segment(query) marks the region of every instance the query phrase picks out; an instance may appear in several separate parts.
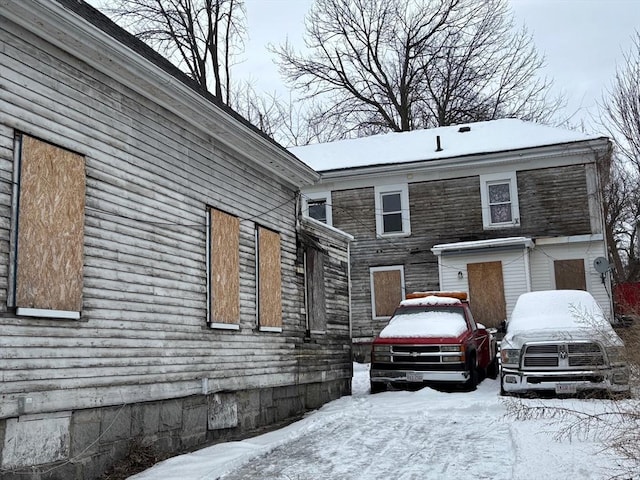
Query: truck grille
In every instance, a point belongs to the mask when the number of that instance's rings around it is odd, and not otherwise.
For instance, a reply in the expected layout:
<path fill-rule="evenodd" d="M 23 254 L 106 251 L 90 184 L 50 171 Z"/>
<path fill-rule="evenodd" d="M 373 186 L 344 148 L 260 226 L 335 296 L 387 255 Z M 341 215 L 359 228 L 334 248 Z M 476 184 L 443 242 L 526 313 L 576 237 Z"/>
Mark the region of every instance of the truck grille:
<path fill-rule="evenodd" d="M 458 371 L 463 368 L 461 362 L 443 362 L 442 358 L 445 356 L 460 356 L 461 352 L 441 352 L 441 345 L 393 345 L 391 347 L 388 361 L 380 360 L 375 361 L 375 367 L 380 369 L 387 370 L 402 369 L 420 371 Z"/>
<path fill-rule="evenodd" d="M 523 367 L 529 367 L 551 369 L 582 368 L 604 366 L 605 362 L 604 355 L 599 345 L 595 343 L 585 342 L 578 343 L 538 344 L 526 346 L 523 357 Z"/>

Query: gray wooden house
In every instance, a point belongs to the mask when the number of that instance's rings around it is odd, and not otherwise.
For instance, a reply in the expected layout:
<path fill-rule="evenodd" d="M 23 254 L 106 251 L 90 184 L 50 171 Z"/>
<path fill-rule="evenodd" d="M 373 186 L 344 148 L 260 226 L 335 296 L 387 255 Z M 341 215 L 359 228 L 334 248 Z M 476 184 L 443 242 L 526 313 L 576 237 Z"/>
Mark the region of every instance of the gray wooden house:
<path fill-rule="evenodd" d="M 196 85 L 159 56 L 81 0 L 1 0 L 0 15 L 0 478 L 92 479 L 126 455 L 133 440 L 165 452 L 177 452 L 220 439 L 233 438 L 297 416 L 349 392 L 352 374 L 349 305 L 349 235 L 317 221 L 300 218 L 299 187 L 317 182 L 318 174 Z"/>
<path fill-rule="evenodd" d="M 321 181 L 303 190 L 302 205 L 303 213 L 354 235 L 351 252 L 352 312 L 354 350 L 366 353 L 370 340 L 376 336 L 406 292 L 443 289 L 468 291 L 475 318 L 488 326 L 495 326 L 509 315 L 519 294 L 533 290 L 576 288 L 589 290 L 607 311 L 611 312 L 610 277 L 596 270 L 593 263 L 607 257 L 597 163 L 609 151 L 608 139 L 511 119 L 376 136 L 291 148 L 292 152 L 323 175 Z"/>

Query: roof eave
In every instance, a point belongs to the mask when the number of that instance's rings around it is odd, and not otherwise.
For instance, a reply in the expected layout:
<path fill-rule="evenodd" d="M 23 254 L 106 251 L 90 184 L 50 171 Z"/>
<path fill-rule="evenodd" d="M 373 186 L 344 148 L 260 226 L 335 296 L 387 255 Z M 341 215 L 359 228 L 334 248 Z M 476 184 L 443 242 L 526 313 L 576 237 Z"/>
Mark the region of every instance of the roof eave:
<path fill-rule="evenodd" d="M 0 0 L 0 15 L 10 20 L 77 58 L 104 74 L 123 84 L 181 118 L 184 122 L 210 136 L 216 141 L 248 158 L 251 162 L 269 171 L 288 184 L 297 187 L 315 183 L 320 177 L 318 173 L 234 112 L 227 111 L 181 80 L 175 74 L 171 74 L 138 52 L 133 50 L 93 24 L 79 14 L 55 1 L 47 0 Z"/>
<path fill-rule="evenodd" d="M 319 170 L 322 181 L 371 178 L 387 175 L 401 175 L 418 172 L 422 169 L 427 169 L 431 171 L 438 170 L 464 169 L 468 167 L 477 166 L 480 161 L 486 164 L 503 164 L 520 163 L 527 160 L 565 156 L 586 155 L 592 154 L 594 163 L 597 154 L 604 154 L 609 149 L 610 141 L 606 136 L 593 139 L 509 150 L 482 152 L 470 154 L 432 159 L 417 160 L 399 163 L 379 164 L 328 170 Z"/>

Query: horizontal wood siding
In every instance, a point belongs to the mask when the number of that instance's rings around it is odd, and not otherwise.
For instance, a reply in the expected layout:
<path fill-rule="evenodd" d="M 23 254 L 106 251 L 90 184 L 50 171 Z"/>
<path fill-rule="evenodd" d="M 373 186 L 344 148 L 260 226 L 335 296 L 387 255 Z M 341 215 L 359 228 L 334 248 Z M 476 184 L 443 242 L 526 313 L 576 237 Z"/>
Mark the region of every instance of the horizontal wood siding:
<path fill-rule="evenodd" d="M 516 235 L 539 237 L 548 236 L 568 236 L 595 233 L 591 231 L 586 171 L 584 164 L 524 171 L 518 172 L 517 177 L 520 208 L 521 230 Z"/>
<path fill-rule="evenodd" d="M 326 329 L 324 333 L 310 332 L 308 338 L 303 340 L 302 345 L 297 349 L 300 367 L 314 372 L 314 378 L 318 381 L 331 378 L 351 378 L 353 366 L 352 362 L 350 334 L 349 295 L 349 282 L 348 278 L 349 264 L 349 247 L 348 242 L 343 236 L 327 234 L 326 229 L 310 223 L 305 223 L 302 230 L 316 240 L 316 244 L 324 253 L 324 273 Z M 303 248 L 299 248 L 300 259 L 303 254 Z"/>
<path fill-rule="evenodd" d="M 296 348 L 304 341 L 303 278 L 297 273 L 299 262 L 295 228 L 296 192 L 267 171 L 223 147 L 210 132 L 186 129 L 179 118 L 8 21 L 0 23 L 0 102 L 2 113 L 0 128 L 0 312 L 0 372 L 2 376 L 0 418 L 16 414 L 19 395 L 30 394 L 37 412 L 184 396 L 202 391 L 203 379 L 208 379 L 209 391 L 266 387 L 314 381 L 336 351 L 348 344 L 348 326 L 344 325 L 344 305 L 331 309 L 342 314 L 330 347 L 325 345 L 301 362 Z M 83 306 L 81 321 L 17 318 L 6 309 L 13 159 L 13 134 L 17 130 L 78 153 L 85 157 L 87 175 L 85 221 Z M 207 328 L 206 223 L 208 207 L 218 208 L 240 218 L 239 259 L 240 330 L 234 332 Z M 258 332 L 256 324 L 256 292 L 255 221 L 281 235 L 283 333 Z M 343 288 L 345 274 L 328 264 L 338 287 Z M 344 378 L 351 373 L 342 364 L 333 377 Z"/>

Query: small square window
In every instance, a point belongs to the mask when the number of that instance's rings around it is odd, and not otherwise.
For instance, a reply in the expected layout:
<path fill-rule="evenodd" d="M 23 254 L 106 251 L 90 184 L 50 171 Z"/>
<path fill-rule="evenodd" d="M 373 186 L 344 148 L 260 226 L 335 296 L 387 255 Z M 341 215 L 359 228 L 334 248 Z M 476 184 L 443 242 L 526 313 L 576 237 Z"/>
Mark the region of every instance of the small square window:
<path fill-rule="evenodd" d="M 492 224 L 511 222 L 513 220 L 512 213 L 510 191 L 510 184 L 508 182 L 504 183 L 487 184 L 488 189 L 489 205 Z"/>
<path fill-rule="evenodd" d="M 382 194 L 382 200 L 383 210 L 382 214 L 383 218 L 383 233 L 400 233 L 403 231 L 402 220 L 401 195 L 399 192 L 397 193 Z"/>
<path fill-rule="evenodd" d="M 480 175 L 480 187 L 483 225 L 485 229 L 517 227 L 520 225 L 517 189 L 517 178 L 515 172 L 506 172 L 508 173 Z"/>
<path fill-rule="evenodd" d="M 323 192 L 303 193 L 301 198 L 303 215 L 328 225 L 332 225 L 332 218 L 331 195 L 331 191 L 325 191 Z"/>
<path fill-rule="evenodd" d="M 408 189 L 406 184 L 402 185 L 398 185 L 375 187 L 376 230 L 378 235 L 410 235 L 410 229 Z"/>
<path fill-rule="evenodd" d="M 318 200 L 311 200 L 307 202 L 308 208 L 308 216 L 323 223 L 327 223 L 326 199 L 320 199 Z"/>

